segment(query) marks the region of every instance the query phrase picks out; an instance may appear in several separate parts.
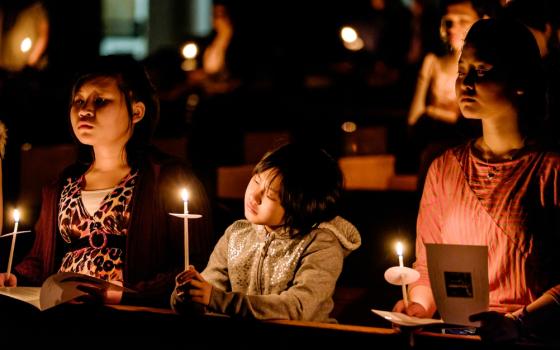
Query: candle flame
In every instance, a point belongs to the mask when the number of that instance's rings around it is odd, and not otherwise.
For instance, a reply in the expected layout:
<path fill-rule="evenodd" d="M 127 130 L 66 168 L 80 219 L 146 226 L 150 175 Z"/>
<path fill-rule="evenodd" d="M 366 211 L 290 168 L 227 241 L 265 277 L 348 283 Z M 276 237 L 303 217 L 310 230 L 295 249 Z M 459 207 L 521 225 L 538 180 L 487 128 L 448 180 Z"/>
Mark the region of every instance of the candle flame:
<path fill-rule="evenodd" d="M 403 245 L 399 240 L 396 245 L 396 249 L 397 255 L 402 256 L 403 254 Z"/>
<path fill-rule="evenodd" d="M 15 222 L 19 222 L 20 218 L 20 213 L 18 209 L 14 209 L 13 213 L 13 217 Z"/>
<path fill-rule="evenodd" d="M 20 48 L 21 52 L 26 53 L 31 49 L 32 45 L 32 40 L 28 37 L 27 37 L 23 39 L 20 45 Z"/>
<path fill-rule="evenodd" d="M 182 49 L 182 54 L 185 59 L 193 59 L 197 56 L 198 52 L 198 46 L 193 42 L 189 42 L 184 45 Z"/>
<path fill-rule="evenodd" d="M 188 201 L 189 195 L 188 191 L 186 189 L 182 189 L 181 193 L 181 197 L 184 202 Z"/>
<path fill-rule="evenodd" d="M 347 43 L 351 43 L 355 42 L 358 38 L 358 34 L 355 29 L 349 26 L 346 26 L 341 29 L 340 34 L 341 37 L 343 41 Z"/>

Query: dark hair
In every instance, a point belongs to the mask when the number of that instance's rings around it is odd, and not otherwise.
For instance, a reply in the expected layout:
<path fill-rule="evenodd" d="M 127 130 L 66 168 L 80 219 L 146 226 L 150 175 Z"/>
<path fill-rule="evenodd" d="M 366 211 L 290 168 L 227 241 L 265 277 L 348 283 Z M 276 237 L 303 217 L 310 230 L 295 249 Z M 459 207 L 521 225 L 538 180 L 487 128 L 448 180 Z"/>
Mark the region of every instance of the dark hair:
<path fill-rule="evenodd" d="M 505 14 L 510 16 L 531 28 L 544 32 L 548 23 L 552 22 L 551 17 L 551 10 L 548 1 L 542 0 L 513 0 L 508 2 L 505 8 Z"/>
<path fill-rule="evenodd" d="M 281 176 L 281 188 L 279 194 L 281 204 L 285 211 L 284 225 L 290 234 L 300 233 L 305 235 L 316 225 L 334 218 L 337 212 L 337 205 L 343 189 L 343 180 L 342 173 L 336 160 L 334 159 L 322 149 L 309 145 L 296 143 L 288 143 L 268 152 L 260 161 L 253 170 L 253 174 L 258 174 L 271 169 L 275 170 L 274 176 Z"/>
<path fill-rule="evenodd" d="M 143 118 L 133 126 L 134 130 L 126 145 L 127 162 L 132 168 L 139 168 L 150 148 L 151 140 L 159 118 L 159 102 L 155 90 L 143 65 L 130 56 L 123 56 L 114 55 L 110 56 L 101 56 L 82 69 L 73 85 L 70 102 L 70 109 L 74 96 L 83 85 L 96 78 L 103 77 L 111 77 L 116 79 L 119 90 L 124 94 L 131 127 L 133 114 L 132 107 L 134 102 L 143 102 L 145 106 L 145 113 Z M 85 164 L 91 164 L 94 156 L 92 146 L 80 144 L 78 152 L 78 161 Z"/>
<path fill-rule="evenodd" d="M 522 133 L 526 136 L 534 138 L 541 136 L 543 124 L 546 118 L 547 103 L 546 90 L 546 82 L 543 65 L 537 44 L 532 34 L 523 24 L 509 18 L 481 19 L 473 25 L 467 34 L 464 45 L 474 47 L 477 51 L 478 58 L 494 64 L 504 78 L 510 94 L 516 97 L 515 101 L 519 112 L 519 122 Z M 520 91 L 521 95 L 516 95 L 515 91 Z"/>
<path fill-rule="evenodd" d="M 446 12 L 448 7 L 452 5 L 459 4 L 467 3 L 471 4 L 473 8 L 477 14 L 480 19 L 486 16 L 492 17 L 497 15 L 500 9 L 500 5 L 498 0 L 441 0 L 440 5 L 440 11 L 442 15 Z"/>

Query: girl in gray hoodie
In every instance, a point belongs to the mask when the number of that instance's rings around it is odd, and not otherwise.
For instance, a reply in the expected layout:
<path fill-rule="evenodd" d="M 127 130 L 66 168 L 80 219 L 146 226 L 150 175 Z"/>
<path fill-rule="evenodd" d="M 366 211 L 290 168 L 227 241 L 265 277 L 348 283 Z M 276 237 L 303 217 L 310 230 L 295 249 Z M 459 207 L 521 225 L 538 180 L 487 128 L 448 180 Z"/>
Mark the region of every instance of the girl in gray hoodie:
<path fill-rule="evenodd" d="M 359 232 L 351 223 L 336 215 L 338 202 L 343 188 L 343 177 L 336 161 L 323 150 L 307 145 L 292 143 L 282 146 L 266 154 L 256 166 L 245 193 L 244 206 L 245 220 L 236 221 L 228 228 L 215 247 L 206 268 L 201 274 L 192 266 L 177 276 L 175 289 L 171 297 L 171 305 L 176 312 L 183 313 L 193 310 L 193 306 L 202 305 L 209 311 L 237 317 L 261 319 L 284 319 L 335 322 L 328 317 L 334 306 L 332 298 L 336 283 L 342 269 L 344 257 L 361 245 Z"/>

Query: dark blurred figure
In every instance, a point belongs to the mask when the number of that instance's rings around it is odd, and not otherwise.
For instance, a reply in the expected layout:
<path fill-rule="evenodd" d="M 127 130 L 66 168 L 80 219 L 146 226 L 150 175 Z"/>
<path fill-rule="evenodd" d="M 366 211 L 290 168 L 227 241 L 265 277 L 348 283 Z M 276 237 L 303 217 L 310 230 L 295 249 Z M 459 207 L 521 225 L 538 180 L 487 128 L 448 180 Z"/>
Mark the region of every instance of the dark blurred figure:
<path fill-rule="evenodd" d="M 239 113 L 241 106 L 240 89 L 246 78 L 244 55 L 250 56 L 244 49 L 240 39 L 240 33 L 237 14 L 238 6 L 233 1 L 223 0 L 215 0 L 213 4 L 213 16 L 212 23 L 213 29 L 209 36 L 201 41 L 201 52 L 199 62 L 199 68 L 188 72 L 188 81 L 189 90 L 186 102 L 189 140 L 188 155 L 195 170 L 199 173 L 211 195 L 215 195 L 216 171 L 218 166 L 243 163 L 243 121 L 245 116 Z"/>
<path fill-rule="evenodd" d="M 160 102 L 160 121 L 155 133 L 155 137 L 160 138 L 176 138 L 185 136 L 188 128 L 187 111 L 186 107 L 190 89 L 188 82 L 188 73 L 181 69 L 181 65 L 183 61 L 179 51 L 175 48 L 161 49 L 148 56 L 143 62 L 149 74 L 156 89 Z"/>
<path fill-rule="evenodd" d="M 19 189 L 19 157 L 20 147 L 26 136 L 38 133 L 37 127 L 30 127 L 28 118 L 33 115 L 34 108 L 37 107 L 37 102 L 42 100 L 40 91 L 44 77 L 42 71 L 47 63 L 46 49 L 49 41 L 49 20 L 47 11 L 42 1 L 34 0 L 0 1 L 0 120 L 4 122 L 9 130 L 10 138 L 7 146 L 4 167 L 4 193 L 6 202 L 11 204 L 16 200 Z M 24 128 L 26 121 L 28 126 Z"/>
<path fill-rule="evenodd" d="M 227 93 L 238 87 L 240 82 L 239 61 L 239 53 L 235 51 L 240 49 L 236 46 L 237 35 L 235 37 L 234 20 L 231 13 L 231 6 L 226 0 L 215 0 L 213 6 L 213 17 L 212 21 L 213 31 L 207 40 L 202 56 L 202 65 L 201 69 L 194 71 L 190 78 L 191 82 L 200 84 L 206 94 L 211 95 L 219 93 Z"/>
<path fill-rule="evenodd" d="M 402 67 L 406 64 L 410 41 L 411 33 L 410 25 L 411 21 L 411 13 L 400 1 L 390 0 L 369 0 L 367 4 L 363 1 L 363 8 L 359 10 L 357 18 L 348 24 L 356 30 L 358 36 L 363 42 L 362 54 L 358 63 L 361 75 L 365 78 L 368 85 L 377 87 L 397 84 L 400 77 L 399 73 Z"/>
<path fill-rule="evenodd" d="M 432 52 L 427 53 L 418 73 L 416 87 L 408 115 L 408 137 L 411 144 L 403 151 L 409 153 L 400 155 L 399 170 L 405 172 L 417 172 L 419 176 L 418 187 L 421 192 L 424 179 L 431 162 L 447 148 L 461 143 L 479 133 L 479 127 L 461 117 L 455 94 L 455 81 L 457 77 L 457 64 L 465 36 L 472 24 L 481 18 L 493 17 L 497 14 L 499 7 L 498 2 L 471 0 L 441 0 L 440 5 L 440 23 L 439 32 L 442 44 Z"/>
<path fill-rule="evenodd" d="M 421 64 L 422 60 L 426 53 L 431 52 L 439 48 L 439 34 L 438 15 L 436 6 L 432 4 L 430 0 L 412 0 L 409 6 L 411 14 L 411 26 L 410 43 L 407 55 L 407 62 L 410 66 L 415 67 Z"/>
<path fill-rule="evenodd" d="M 560 54 L 559 37 L 556 35 L 558 28 L 559 9 L 557 1 L 543 0 L 513 0 L 508 2 L 505 11 L 506 15 L 510 16 L 526 25 L 534 36 L 539 48 L 547 76 L 549 109 L 548 114 L 550 126 L 549 131 L 559 147 L 560 145 Z"/>
<path fill-rule="evenodd" d="M 69 127 L 66 116 L 69 90 L 72 76 L 78 63 L 94 58 L 98 55 L 101 28 L 100 5 L 99 1 L 77 2 L 69 0 L 0 0 L 0 20 L 1 24 L 0 39 L 0 120 L 4 121 L 8 129 L 9 135 L 4 166 L 4 193 L 6 202 L 14 203 L 18 198 L 20 182 L 20 154 L 22 145 L 29 143 L 33 145 L 71 143 L 71 138 L 67 131 Z"/>
<path fill-rule="evenodd" d="M 49 27 L 49 22 L 48 15 L 42 1 L 36 0 L 21 0 L 17 1 L 2 1 L 0 4 L 1 8 L 2 38 L 0 42 L 0 66 L 4 69 L 11 71 L 19 71 L 27 67 L 43 67 L 46 63 L 45 51 L 48 43 Z"/>

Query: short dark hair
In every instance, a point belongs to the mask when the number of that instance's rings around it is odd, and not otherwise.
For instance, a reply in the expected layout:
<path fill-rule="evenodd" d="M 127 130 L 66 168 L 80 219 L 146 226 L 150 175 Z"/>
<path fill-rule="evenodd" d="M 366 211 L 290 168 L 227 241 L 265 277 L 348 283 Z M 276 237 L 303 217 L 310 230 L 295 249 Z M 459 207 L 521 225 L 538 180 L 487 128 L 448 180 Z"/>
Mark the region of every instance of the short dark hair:
<path fill-rule="evenodd" d="M 99 56 L 80 70 L 73 85 L 70 102 L 70 109 L 74 96 L 84 84 L 98 77 L 110 77 L 115 78 L 119 89 L 124 95 L 131 126 L 133 113 L 132 108 L 134 102 L 143 102 L 145 106 L 144 118 L 134 125 L 134 129 L 131 137 L 126 145 L 127 159 L 129 165 L 134 168 L 139 167 L 150 147 L 152 137 L 159 119 L 159 101 L 154 87 L 143 65 L 130 56 L 124 55 Z M 79 154 L 79 161 L 86 162 L 93 162 L 93 153 L 90 146 L 80 145 Z"/>
<path fill-rule="evenodd" d="M 498 0 L 441 0 L 440 5 L 440 10 L 442 15 L 447 11 L 447 7 L 452 5 L 466 3 L 470 3 L 480 19 L 486 16 L 492 17 L 498 15 L 500 9 L 500 5 Z"/>
<path fill-rule="evenodd" d="M 547 0 L 513 0 L 508 2 L 505 8 L 505 14 L 510 16 L 531 28 L 544 32 L 547 24 L 552 22 L 551 15 L 551 10 Z"/>
<path fill-rule="evenodd" d="M 502 72 L 511 92 L 522 91 L 517 101 L 517 106 L 519 113 L 519 121 L 522 133 L 526 136 L 538 138 L 543 131 L 542 127 L 546 118 L 547 102 L 547 96 L 546 81 L 543 64 L 537 44 L 531 32 L 521 23 L 509 18 L 501 17 L 502 18 L 485 19 L 475 22 L 467 34 L 464 45 L 475 47 L 480 59 L 487 60 Z"/>
<path fill-rule="evenodd" d="M 281 187 L 279 194 L 281 204 L 285 211 L 284 225 L 290 234 L 300 233 L 305 235 L 314 227 L 322 222 L 330 220 L 336 216 L 338 203 L 343 189 L 343 176 L 336 160 L 322 149 L 311 145 L 300 143 L 287 143 L 267 153 L 254 168 L 253 175 L 272 169 L 275 176 L 281 176 Z"/>

